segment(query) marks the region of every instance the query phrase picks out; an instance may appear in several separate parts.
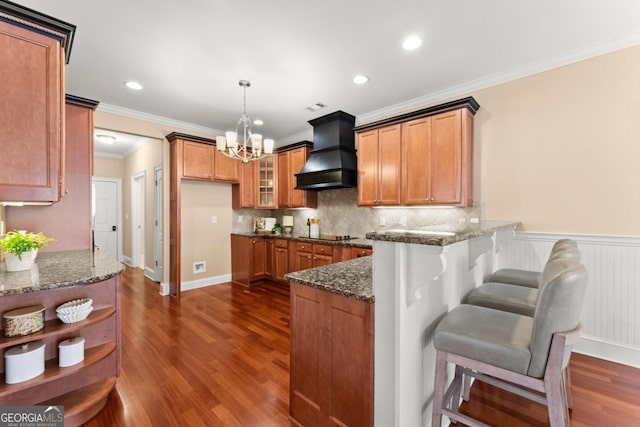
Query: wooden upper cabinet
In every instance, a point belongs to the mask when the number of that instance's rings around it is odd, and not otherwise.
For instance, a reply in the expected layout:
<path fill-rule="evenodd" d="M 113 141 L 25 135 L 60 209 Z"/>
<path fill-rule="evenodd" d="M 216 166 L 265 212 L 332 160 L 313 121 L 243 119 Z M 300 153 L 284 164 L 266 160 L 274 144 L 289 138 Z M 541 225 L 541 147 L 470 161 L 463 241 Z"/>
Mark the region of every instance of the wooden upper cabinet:
<path fill-rule="evenodd" d="M 431 154 L 431 126 L 432 122 L 430 117 L 410 121 L 402 124 L 402 149 L 404 162 L 403 175 L 402 204 L 411 205 L 416 205 L 429 204 L 431 197 L 431 188 L 430 186 L 433 157 Z"/>
<path fill-rule="evenodd" d="M 184 141 L 183 146 L 183 177 L 186 178 L 209 180 L 213 178 L 214 159 L 215 151 L 216 151 L 215 146 L 210 145 L 197 142 Z"/>
<path fill-rule="evenodd" d="M 49 35 L 48 29 L 39 26 L 31 31 L 30 23 L 21 18 L 16 24 L 4 20 L 0 21 L 0 107 L 0 145 L 4 154 L 0 157 L 0 201 L 57 202 L 64 193 L 64 83 L 65 51 L 61 43 L 69 43 L 68 35 L 58 32 Z M 2 14 L 6 19 L 11 20 L 11 16 Z"/>
<path fill-rule="evenodd" d="M 240 166 L 244 163 L 226 156 L 216 149 L 214 155 L 214 180 L 219 181 L 237 183 L 239 182 Z"/>
<path fill-rule="evenodd" d="M 256 196 L 257 194 L 256 208 L 263 209 L 275 209 L 277 206 L 277 162 L 276 155 L 267 155 L 264 157 L 255 161 L 256 165 Z"/>
<path fill-rule="evenodd" d="M 471 143 L 472 133 L 472 120 L 467 109 L 459 109 L 404 123 L 402 141 L 404 159 L 402 203 L 406 205 L 444 205 L 471 206 L 473 202 L 472 197 L 472 147 Z"/>
<path fill-rule="evenodd" d="M 388 205 L 432 205 L 473 206 L 473 116 L 480 106 L 473 98 L 466 98 L 397 117 L 356 128 L 358 145 L 358 205 L 363 206 Z"/>
<path fill-rule="evenodd" d="M 256 198 L 256 176 L 257 162 L 250 162 L 248 163 L 241 163 L 239 166 L 239 184 L 233 185 L 232 192 L 232 209 L 256 208 Z"/>
<path fill-rule="evenodd" d="M 215 145 L 215 140 L 176 133 L 172 133 L 166 137 L 172 142 L 175 140 L 181 147 L 181 172 L 180 177 L 186 179 L 202 180 L 220 182 L 239 183 L 240 166 L 241 162 L 228 157 L 220 153 Z"/>
<path fill-rule="evenodd" d="M 300 172 L 308 158 L 311 150 L 309 144 L 299 147 L 278 153 L 278 208 L 298 208 L 302 207 L 317 208 L 317 192 L 305 190 L 295 189 L 297 181 L 295 174 Z"/>
<path fill-rule="evenodd" d="M 365 132 L 358 134 L 357 143 L 359 181 L 358 182 L 358 204 L 361 206 L 400 205 L 401 165 L 401 126 L 397 124 Z"/>

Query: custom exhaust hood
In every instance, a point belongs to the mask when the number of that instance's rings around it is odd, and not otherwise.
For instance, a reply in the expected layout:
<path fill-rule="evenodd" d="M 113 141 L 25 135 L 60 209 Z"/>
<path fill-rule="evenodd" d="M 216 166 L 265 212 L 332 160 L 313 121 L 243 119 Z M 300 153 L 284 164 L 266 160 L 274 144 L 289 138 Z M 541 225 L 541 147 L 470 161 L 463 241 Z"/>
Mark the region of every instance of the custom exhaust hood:
<path fill-rule="evenodd" d="M 357 166 L 354 131 L 355 117 L 342 111 L 337 111 L 333 113 L 308 121 L 313 127 L 313 148 L 309 158 L 299 173 L 296 174 L 297 180 L 296 189 L 319 191 L 331 189 L 357 187 Z"/>

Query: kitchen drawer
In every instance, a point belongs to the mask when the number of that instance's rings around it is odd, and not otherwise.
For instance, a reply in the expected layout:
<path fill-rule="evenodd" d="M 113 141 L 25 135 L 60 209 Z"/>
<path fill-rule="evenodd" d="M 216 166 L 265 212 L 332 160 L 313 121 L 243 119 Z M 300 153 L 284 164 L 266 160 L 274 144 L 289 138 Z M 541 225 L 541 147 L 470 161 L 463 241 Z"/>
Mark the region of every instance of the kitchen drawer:
<path fill-rule="evenodd" d="M 369 256 L 372 255 L 373 251 L 372 249 L 364 248 L 357 248 L 355 247 L 351 249 L 351 254 L 352 258 L 357 258 L 365 256 Z"/>
<path fill-rule="evenodd" d="M 288 240 L 284 239 L 275 239 L 275 247 L 280 248 L 288 248 Z"/>
<path fill-rule="evenodd" d="M 310 243 L 302 242 L 297 242 L 296 245 L 296 251 L 299 252 L 306 252 L 311 253 L 312 251 L 312 246 L 314 246 Z"/>
<path fill-rule="evenodd" d="M 325 255 L 332 256 L 333 252 L 333 246 L 331 245 L 319 244 L 313 244 L 313 254 L 316 255 Z"/>

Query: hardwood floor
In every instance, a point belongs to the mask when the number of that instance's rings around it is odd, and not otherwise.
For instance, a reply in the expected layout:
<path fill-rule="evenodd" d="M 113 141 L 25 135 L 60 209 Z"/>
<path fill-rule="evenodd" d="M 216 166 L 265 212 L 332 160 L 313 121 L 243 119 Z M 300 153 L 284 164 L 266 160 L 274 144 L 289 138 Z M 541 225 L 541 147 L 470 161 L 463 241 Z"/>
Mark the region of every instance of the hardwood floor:
<path fill-rule="evenodd" d="M 225 284 L 183 292 L 180 301 L 157 294 L 157 285 L 144 278 L 140 270 L 128 268 L 122 275 L 122 372 L 104 410 L 85 425 L 90 427 L 125 426 L 288 426 L 289 358 L 289 292 L 273 286 L 260 286 L 249 289 L 235 285 Z M 571 359 L 574 409 L 571 415 L 572 427 L 626 426 L 640 425 L 640 370 L 580 355 L 575 353 Z M 471 401 L 462 407 L 469 414 L 491 425 L 503 427 L 548 426 L 546 407 L 508 393 L 477 381 L 472 388 Z"/>

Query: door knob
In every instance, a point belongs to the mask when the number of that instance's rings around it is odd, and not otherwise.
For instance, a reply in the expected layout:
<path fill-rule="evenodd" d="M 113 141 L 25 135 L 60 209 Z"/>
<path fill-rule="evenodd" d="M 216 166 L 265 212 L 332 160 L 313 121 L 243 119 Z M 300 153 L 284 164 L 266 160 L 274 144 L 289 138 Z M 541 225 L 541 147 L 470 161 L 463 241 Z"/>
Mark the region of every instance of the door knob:
<path fill-rule="evenodd" d="M 117 226 L 115 225 L 112 226 L 112 231 L 117 231 Z"/>

